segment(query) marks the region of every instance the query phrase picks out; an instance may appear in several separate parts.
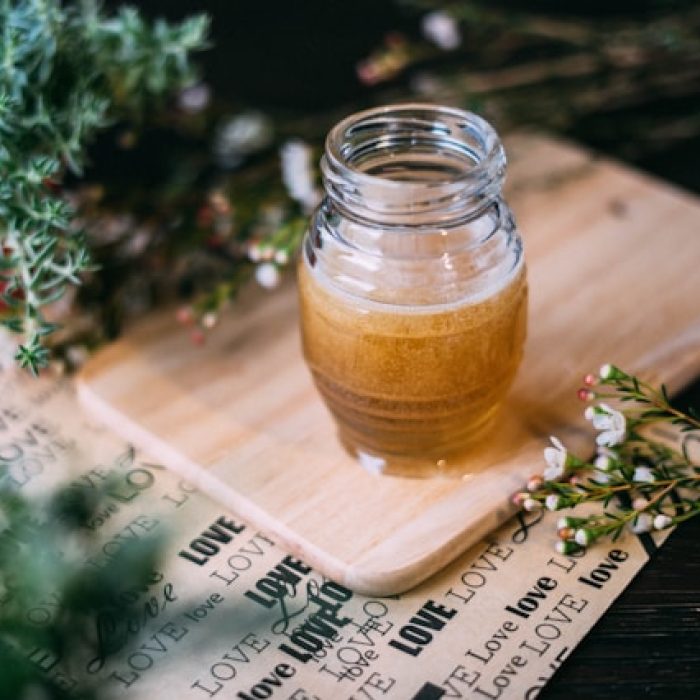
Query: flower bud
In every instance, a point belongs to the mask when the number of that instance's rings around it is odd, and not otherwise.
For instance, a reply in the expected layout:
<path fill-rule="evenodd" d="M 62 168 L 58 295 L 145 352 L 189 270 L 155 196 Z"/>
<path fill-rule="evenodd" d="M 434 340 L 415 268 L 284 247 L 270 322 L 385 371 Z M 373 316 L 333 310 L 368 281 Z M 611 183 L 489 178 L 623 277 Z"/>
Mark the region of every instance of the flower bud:
<path fill-rule="evenodd" d="M 574 537 L 576 543 L 581 547 L 585 547 L 594 541 L 594 537 L 592 532 L 584 528 L 579 528 L 581 529 L 576 530 Z"/>
<path fill-rule="evenodd" d="M 545 504 L 546 508 L 551 511 L 555 511 L 561 509 L 566 505 L 564 499 L 560 495 L 556 494 L 551 494 L 546 497 Z"/>
<path fill-rule="evenodd" d="M 560 540 L 555 543 L 555 550 L 560 554 L 568 555 L 579 551 L 580 547 L 574 542 L 570 540 L 564 541 Z"/>
<path fill-rule="evenodd" d="M 622 379 L 627 377 L 628 375 L 624 372 L 614 365 L 610 364 L 605 364 L 600 367 L 599 374 L 600 378 L 604 380 L 609 380 Z"/>
<path fill-rule="evenodd" d="M 540 510 L 542 506 L 540 502 L 536 500 L 531 498 L 526 498 L 523 503 L 523 508 L 527 511 L 533 511 Z"/>
<path fill-rule="evenodd" d="M 190 306 L 185 306 L 178 309 L 176 313 L 176 319 L 180 324 L 185 325 L 190 325 L 194 320 L 194 315 L 192 310 Z"/>
<path fill-rule="evenodd" d="M 511 502 L 516 506 L 522 508 L 525 500 L 529 498 L 529 494 L 526 492 L 519 492 L 514 494 L 511 498 Z"/>
<path fill-rule="evenodd" d="M 211 329 L 215 327 L 218 322 L 218 315 L 214 312 L 206 312 L 202 318 L 202 323 L 203 327 L 207 329 Z"/>
<path fill-rule="evenodd" d="M 589 387 L 594 386 L 597 384 L 598 378 L 594 375 L 590 373 L 584 376 L 583 381 L 584 385 Z"/>
<path fill-rule="evenodd" d="M 665 529 L 669 527 L 673 524 L 673 519 L 669 516 L 665 514 L 659 514 L 654 517 L 653 521 L 653 525 L 654 529 L 659 530 Z"/>
<path fill-rule="evenodd" d="M 544 482 L 543 476 L 538 475 L 534 475 L 528 480 L 526 488 L 530 492 L 534 492 L 541 488 Z"/>
<path fill-rule="evenodd" d="M 596 394 L 589 389 L 585 388 L 580 388 L 577 393 L 579 399 L 584 402 L 593 400 Z"/>

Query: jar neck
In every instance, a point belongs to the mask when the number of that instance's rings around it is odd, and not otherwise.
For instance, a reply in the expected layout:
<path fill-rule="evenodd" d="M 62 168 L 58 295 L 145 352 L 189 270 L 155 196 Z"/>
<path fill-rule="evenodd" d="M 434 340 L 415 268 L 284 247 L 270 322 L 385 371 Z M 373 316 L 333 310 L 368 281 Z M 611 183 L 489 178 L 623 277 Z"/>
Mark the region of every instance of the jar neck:
<path fill-rule="evenodd" d="M 504 150 L 496 132 L 485 120 L 468 111 L 428 104 L 401 104 L 372 109 L 350 116 L 336 125 L 328 135 L 321 165 L 325 189 L 333 205 L 345 215 L 365 223 L 386 226 L 453 226 L 477 218 L 500 197 L 506 166 Z"/>

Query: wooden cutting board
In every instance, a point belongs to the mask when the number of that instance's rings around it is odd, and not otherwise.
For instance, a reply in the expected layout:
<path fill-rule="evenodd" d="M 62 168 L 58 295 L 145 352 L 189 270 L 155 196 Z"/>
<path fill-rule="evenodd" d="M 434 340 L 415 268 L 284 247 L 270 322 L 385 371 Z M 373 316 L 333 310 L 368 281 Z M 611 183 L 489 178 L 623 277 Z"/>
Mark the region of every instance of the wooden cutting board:
<path fill-rule="evenodd" d="M 532 472 L 542 471 L 542 450 L 550 434 L 557 434 L 574 450 L 590 451 L 591 433 L 575 395 L 581 376 L 608 361 L 678 388 L 700 372 L 700 202 L 689 194 L 576 147 L 539 136 L 519 135 L 506 142 L 510 162 L 508 196 L 524 236 L 531 292 L 529 335 L 524 362 L 490 444 L 471 456 L 462 477 L 421 480 L 369 475 L 350 459 L 335 440 L 334 427 L 311 382 L 300 353 L 295 291 L 291 285 L 277 292 L 253 294 L 236 306 L 203 348 L 194 346 L 170 315 L 152 318 L 94 356 L 79 378 L 79 393 L 86 407 L 115 430 L 281 542 L 325 574 L 366 595 L 386 595 L 404 591 L 431 575 L 513 513 L 508 498 Z"/>

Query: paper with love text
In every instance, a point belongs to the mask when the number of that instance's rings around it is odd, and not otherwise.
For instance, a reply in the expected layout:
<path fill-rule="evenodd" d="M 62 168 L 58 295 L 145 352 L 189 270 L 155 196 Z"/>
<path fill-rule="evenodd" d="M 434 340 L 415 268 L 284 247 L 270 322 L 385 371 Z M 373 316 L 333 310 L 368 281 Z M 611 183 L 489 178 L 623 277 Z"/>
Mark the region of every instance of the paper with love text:
<path fill-rule="evenodd" d="M 68 689 L 100 680 L 107 696 L 132 700 L 324 699 L 386 700 L 461 698 L 488 700 L 535 697 L 585 634 L 648 560 L 651 538 L 644 541 L 632 535 L 593 547 L 581 557 L 562 556 L 554 552 L 556 514 L 531 513 L 514 519 L 421 586 L 401 596 L 380 599 L 363 597 L 319 575 L 268 537 L 112 435 L 108 427 L 93 424 L 78 408 L 70 382 L 45 379 L 35 381 L 13 372 L 0 374 L 0 474 L 1 484 L 32 496 L 69 482 L 77 490 L 94 489 L 110 479 L 107 499 L 86 526 L 101 542 L 85 564 L 98 570 L 128 544 L 157 533 L 167 535 L 166 556 L 141 591 L 124 592 L 124 600 L 137 601 L 129 608 L 115 604 L 95 615 L 92 645 L 65 658 L 56 658 L 43 649 L 26 649 L 29 659 Z M 31 624 L 46 625 L 58 611 L 55 600 L 38 600 L 26 613 Z"/>

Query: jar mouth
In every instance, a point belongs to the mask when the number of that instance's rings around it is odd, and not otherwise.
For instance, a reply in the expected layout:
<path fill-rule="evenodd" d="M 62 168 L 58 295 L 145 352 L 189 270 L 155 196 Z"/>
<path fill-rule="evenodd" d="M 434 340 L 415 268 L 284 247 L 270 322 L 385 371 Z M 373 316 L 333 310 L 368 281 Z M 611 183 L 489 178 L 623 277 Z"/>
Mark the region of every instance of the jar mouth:
<path fill-rule="evenodd" d="M 332 199 L 358 213 L 365 208 L 369 216 L 419 214 L 441 211 L 441 218 L 471 209 L 482 207 L 500 194 L 505 171 L 505 155 L 498 135 L 487 121 L 475 114 L 461 109 L 425 103 L 404 103 L 369 109 L 349 116 L 334 126 L 328 134 L 321 166 L 327 191 Z"/>

